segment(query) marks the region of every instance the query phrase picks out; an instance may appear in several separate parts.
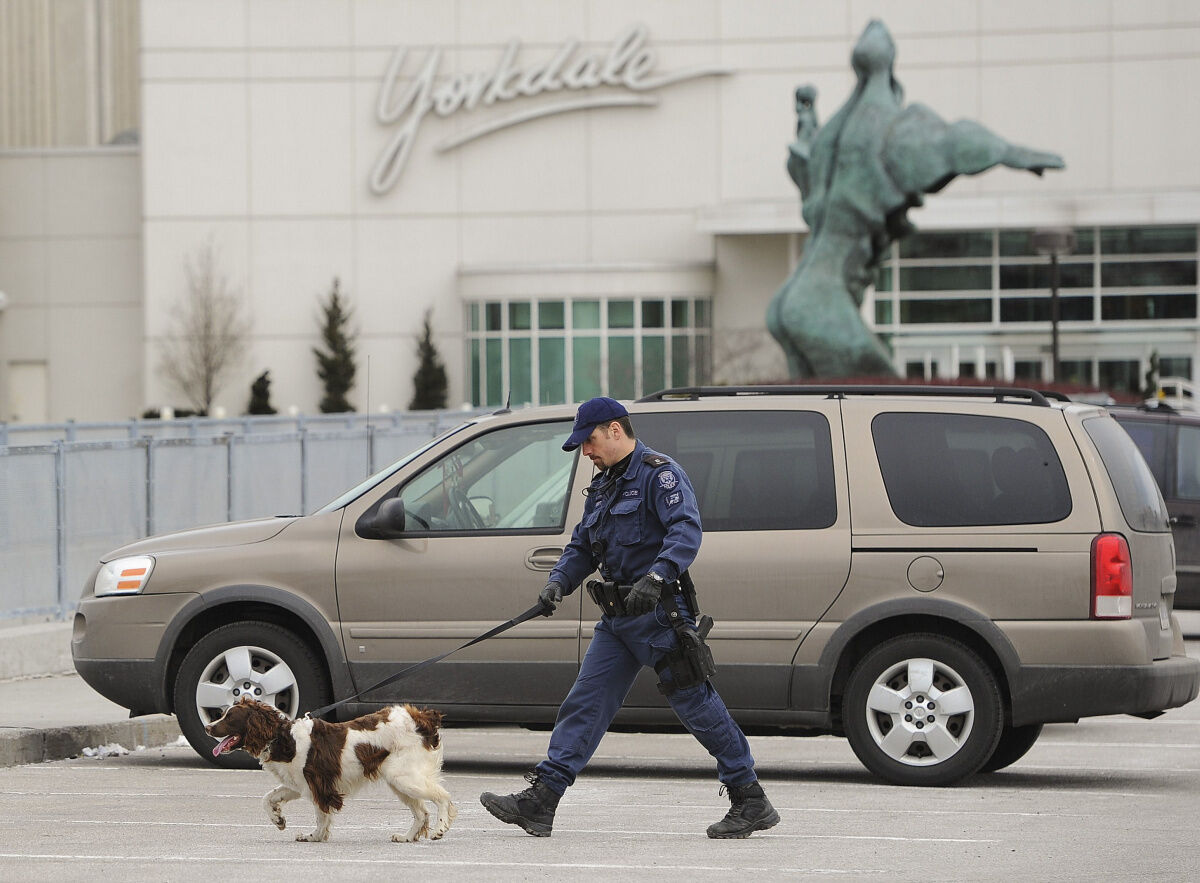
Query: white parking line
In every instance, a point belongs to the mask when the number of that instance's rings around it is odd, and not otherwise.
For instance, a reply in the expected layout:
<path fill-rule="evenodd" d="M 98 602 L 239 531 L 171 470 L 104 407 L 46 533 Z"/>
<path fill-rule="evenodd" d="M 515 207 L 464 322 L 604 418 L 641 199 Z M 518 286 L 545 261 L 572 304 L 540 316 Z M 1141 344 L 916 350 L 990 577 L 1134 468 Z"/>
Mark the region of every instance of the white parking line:
<path fill-rule="evenodd" d="M 996 839 L 966 838 L 824 834 L 815 833 L 792 834 L 776 831 L 757 833 L 756 837 L 780 839 L 873 841 L 938 844 L 981 844 L 1002 842 Z M 223 822 L 146 821 L 127 820 L 70 819 L 58 817 L 44 820 L 63 825 L 82 825 L 112 827 L 125 826 L 143 828 L 149 827 L 180 828 L 275 829 L 271 823 Z M 673 831 L 661 828 L 641 830 L 637 829 L 615 829 L 599 830 L 594 827 L 576 829 L 559 825 L 555 827 L 555 832 L 582 837 L 592 835 L 602 839 L 617 836 L 635 836 L 639 838 L 654 834 L 679 837 L 702 836 L 698 832 L 686 829 Z M 486 832 L 493 833 L 510 830 L 491 826 L 474 826 L 457 823 L 451 833 Z M 371 831 L 389 829 L 385 824 L 374 825 L 345 823 L 336 825 L 338 830 Z M 12 825 L 27 824 L 31 819 L 13 820 Z M 288 827 L 305 825 L 297 822 Z M 0 827 L 7 823 L 0 820 Z"/>
<path fill-rule="evenodd" d="M 432 860 L 403 857 L 380 859 L 323 857 L 320 864 L 324 870 L 335 864 L 358 865 L 384 865 L 393 867 L 402 861 L 406 865 L 425 865 L 433 867 L 498 868 L 525 869 L 535 867 L 541 870 L 640 871 L 712 872 L 729 873 L 731 867 L 715 865 L 674 865 L 664 862 L 641 864 L 544 862 L 533 860 L 527 862 L 473 861 L 445 859 Z M 0 859 L 16 859 L 57 861 L 164 862 L 212 865 L 281 864 L 296 865 L 295 857 L 269 857 L 238 855 L 190 856 L 111 854 L 0 853 Z M 800 868 L 752 867 L 739 865 L 736 869 L 738 873 L 830 875 L 872 875 L 893 874 L 892 870 L 857 868 L 830 868 L 810 867 Z"/>

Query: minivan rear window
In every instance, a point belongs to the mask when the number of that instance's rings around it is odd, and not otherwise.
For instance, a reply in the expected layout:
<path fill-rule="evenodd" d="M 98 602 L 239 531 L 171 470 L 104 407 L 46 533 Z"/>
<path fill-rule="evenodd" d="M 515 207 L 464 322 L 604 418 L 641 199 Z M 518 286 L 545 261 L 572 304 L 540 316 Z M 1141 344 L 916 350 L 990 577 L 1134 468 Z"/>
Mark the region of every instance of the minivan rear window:
<path fill-rule="evenodd" d="M 1083 420 L 1083 427 L 1095 444 L 1112 483 L 1122 512 L 1130 528 L 1137 531 L 1164 532 L 1170 530 L 1167 510 L 1158 486 L 1149 468 L 1129 434 L 1111 416 L 1100 416 Z"/>
<path fill-rule="evenodd" d="M 872 422 L 872 435 L 889 502 L 896 516 L 910 526 L 947 527 L 1049 523 L 1068 517 L 1073 506 L 1063 467 L 1051 441 L 1041 428 L 1026 421 L 1000 417 L 936 413 L 887 413 L 878 414 Z"/>
<path fill-rule="evenodd" d="M 678 460 L 696 490 L 704 531 L 807 530 L 832 527 L 837 517 L 830 426 L 823 414 L 805 411 L 747 411 L 737 413 L 709 412 L 638 414 L 633 418 L 636 434 L 649 447 Z"/>

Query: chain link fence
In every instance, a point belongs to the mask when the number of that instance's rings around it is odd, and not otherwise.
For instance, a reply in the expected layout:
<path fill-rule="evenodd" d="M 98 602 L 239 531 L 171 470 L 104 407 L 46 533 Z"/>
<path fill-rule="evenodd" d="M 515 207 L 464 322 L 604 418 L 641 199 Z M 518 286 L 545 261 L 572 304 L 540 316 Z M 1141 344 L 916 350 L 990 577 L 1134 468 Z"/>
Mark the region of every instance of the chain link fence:
<path fill-rule="evenodd" d="M 448 411 L 395 414 L 382 419 L 343 414 L 335 418 L 246 418 L 234 421 L 131 421 L 127 423 L 4 427 L 0 443 L 0 622 L 44 618 L 66 619 L 73 612 L 84 585 L 102 554 L 139 538 L 202 525 L 274 515 L 309 514 L 383 467 L 479 412 Z"/>

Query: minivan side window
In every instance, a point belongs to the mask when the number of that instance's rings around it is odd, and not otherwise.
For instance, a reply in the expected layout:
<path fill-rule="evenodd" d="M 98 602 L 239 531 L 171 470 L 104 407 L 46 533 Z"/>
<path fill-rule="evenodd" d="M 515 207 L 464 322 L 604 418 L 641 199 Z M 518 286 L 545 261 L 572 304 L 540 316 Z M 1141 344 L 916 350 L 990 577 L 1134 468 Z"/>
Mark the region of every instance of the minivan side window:
<path fill-rule="evenodd" d="M 509 530 L 533 533 L 558 533 L 563 529 L 570 486 L 577 457 L 563 453 L 561 444 L 570 432 L 570 423 L 557 421 L 506 427 L 476 437 L 423 470 L 403 487 L 399 496 L 405 504 L 406 533 L 469 532 L 501 533 Z"/>
<path fill-rule="evenodd" d="M 1164 422 L 1144 422 L 1132 420 L 1126 421 L 1117 417 L 1118 423 L 1130 436 L 1138 448 L 1158 483 L 1160 488 L 1167 488 L 1167 466 L 1170 426 Z"/>
<path fill-rule="evenodd" d="M 746 411 L 737 413 L 677 413 L 637 414 L 633 419 L 635 434 L 650 448 L 673 458 L 683 467 L 696 492 L 704 531 L 803 530 L 829 528 L 837 519 L 830 426 L 824 415 L 812 411 Z"/>
<path fill-rule="evenodd" d="M 1175 497 L 1187 500 L 1200 500 L 1200 427 L 1189 425 L 1179 424 L 1176 456 L 1176 482 Z"/>
<path fill-rule="evenodd" d="M 1126 521 L 1133 530 L 1152 532 L 1164 532 L 1169 530 L 1168 514 L 1159 488 L 1145 461 L 1127 432 L 1112 417 L 1096 417 L 1083 420 L 1083 427 L 1094 442 L 1114 487 L 1118 502 Z"/>
<path fill-rule="evenodd" d="M 1064 470 L 1050 439 L 1042 429 L 1031 423 L 1011 418 L 935 413 L 887 413 L 878 414 L 872 421 L 872 436 L 889 501 L 895 515 L 906 524 L 924 527 L 952 527 L 1047 523 L 1060 521 L 1070 515 L 1072 503 Z"/>

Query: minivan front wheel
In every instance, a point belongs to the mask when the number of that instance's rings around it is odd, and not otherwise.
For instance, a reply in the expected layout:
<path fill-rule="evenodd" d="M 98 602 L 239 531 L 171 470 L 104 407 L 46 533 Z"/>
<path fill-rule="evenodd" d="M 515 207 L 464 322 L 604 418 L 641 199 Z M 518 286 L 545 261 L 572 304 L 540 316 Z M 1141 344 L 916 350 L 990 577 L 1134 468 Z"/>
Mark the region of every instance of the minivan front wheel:
<path fill-rule="evenodd" d="M 215 758 L 211 752 L 217 741 L 204 732 L 204 727 L 218 719 L 228 707 L 245 695 L 276 707 L 291 718 L 328 703 L 329 695 L 322 664 L 307 644 L 290 631 L 273 623 L 249 621 L 225 625 L 213 630 L 196 643 L 183 659 L 174 685 L 174 707 L 181 731 L 193 748 L 210 763 L 227 768 L 258 768 L 258 761 L 243 751 L 234 751 Z"/>
<path fill-rule="evenodd" d="M 844 728 L 852 749 L 868 770 L 896 785 L 944 786 L 955 783 L 979 771 L 992 756 L 1000 738 L 1003 721 L 1000 691 L 993 672 L 975 652 L 958 641 L 931 634 L 916 634 L 889 639 L 868 653 L 852 671 L 845 692 L 842 714 Z"/>

